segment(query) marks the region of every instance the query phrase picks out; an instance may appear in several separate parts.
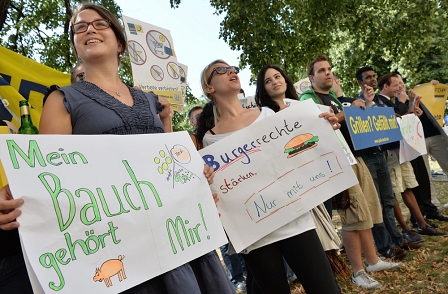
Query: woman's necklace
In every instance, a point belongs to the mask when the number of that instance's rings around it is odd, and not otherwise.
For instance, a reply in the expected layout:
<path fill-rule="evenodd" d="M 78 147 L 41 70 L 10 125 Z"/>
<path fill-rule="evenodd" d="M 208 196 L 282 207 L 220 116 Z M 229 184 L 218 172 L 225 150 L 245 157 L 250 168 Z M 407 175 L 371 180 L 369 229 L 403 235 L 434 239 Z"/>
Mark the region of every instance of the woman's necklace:
<path fill-rule="evenodd" d="M 117 95 L 119 97 L 123 96 L 122 95 L 117 89 L 117 91 L 111 90 L 103 87 L 99 87 L 102 89 L 111 93 L 113 93 Z"/>
<path fill-rule="evenodd" d="M 118 97 L 121 97 L 122 95 L 119 91 L 115 91 L 104 88 L 101 89 L 105 90 L 106 90 L 106 91 L 115 93 Z"/>

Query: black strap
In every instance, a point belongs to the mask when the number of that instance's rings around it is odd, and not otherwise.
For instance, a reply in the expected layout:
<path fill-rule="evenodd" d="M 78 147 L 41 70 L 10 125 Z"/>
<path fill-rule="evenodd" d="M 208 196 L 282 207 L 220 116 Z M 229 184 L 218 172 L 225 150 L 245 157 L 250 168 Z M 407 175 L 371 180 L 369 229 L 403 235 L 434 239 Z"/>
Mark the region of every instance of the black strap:
<path fill-rule="evenodd" d="M 212 135 L 216 135 L 212 130 L 211 128 L 209 131 Z"/>

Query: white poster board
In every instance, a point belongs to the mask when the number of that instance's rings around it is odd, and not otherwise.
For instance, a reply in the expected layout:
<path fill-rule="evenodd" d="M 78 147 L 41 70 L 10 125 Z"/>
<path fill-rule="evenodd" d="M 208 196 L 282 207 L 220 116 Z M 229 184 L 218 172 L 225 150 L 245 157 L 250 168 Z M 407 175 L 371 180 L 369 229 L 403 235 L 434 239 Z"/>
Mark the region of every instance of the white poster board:
<path fill-rule="evenodd" d="M 254 108 L 258 108 L 258 107 L 255 101 L 255 96 L 248 96 L 244 97 L 242 94 L 238 94 L 242 96 L 241 98 L 239 95 L 239 99 L 243 107 L 249 109 Z"/>
<path fill-rule="evenodd" d="M 419 118 L 413 114 L 408 114 L 397 118 L 397 121 L 400 126 L 400 128 L 403 138 L 400 142 L 400 153 L 399 155 L 400 163 L 402 163 L 413 160 L 419 156 L 427 153 L 424 133 L 422 125 Z"/>
<path fill-rule="evenodd" d="M 305 78 L 299 81 L 294 84 L 294 87 L 299 96 L 304 92 L 310 89 L 311 89 L 311 83 L 309 79 L 310 78 Z"/>
<path fill-rule="evenodd" d="M 0 135 L 0 154 L 14 197 L 23 197 L 25 204 L 21 207 L 22 215 L 17 219 L 21 224 L 19 232 L 26 254 L 42 288 L 48 293 L 118 293 L 159 275 L 213 250 L 227 242 L 207 181 L 203 174 L 203 162 L 186 131 L 178 133 L 116 136 L 110 135 Z"/>
<path fill-rule="evenodd" d="M 358 182 L 337 138 L 328 121 L 317 117 L 321 111 L 313 101 L 309 100 L 303 102 L 299 102 L 279 112 L 245 128 L 199 151 L 205 162 L 215 167 L 215 178 L 211 190 L 218 192 L 220 196 L 218 207 L 224 227 L 236 251 L 239 252 L 271 232 L 291 221 L 338 193 L 358 183 Z M 296 140 L 302 138 L 301 134 L 315 141 L 300 152 L 289 154 L 285 152 L 294 151 L 286 145 L 292 139 Z"/>
<path fill-rule="evenodd" d="M 179 72 L 181 85 L 182 97 L 182 101 L 185 101 L 186 97 L 187 86 L 188 66 L 179 62 L 178 63 Z M 183 112 L 184 108 L 184 105 L 182 104 L 178 104 L 176 105 L 178 113 L 179 112 Z"/>
<path fill-rule="evenodd" d="M 130 58 L 134 84 L 138 86 L 144 91 L 151 91 L 166 98 L 173 105 L 173 109 L 177 111 L 179 105 L 183 104 L 181 85 L 182 74 L 179 69 L 175 53 L 173 40 L 169 30 L 164 29 L 127 16 L 123 15 L 123 20 L 127 37 L 128 49 Z"/>

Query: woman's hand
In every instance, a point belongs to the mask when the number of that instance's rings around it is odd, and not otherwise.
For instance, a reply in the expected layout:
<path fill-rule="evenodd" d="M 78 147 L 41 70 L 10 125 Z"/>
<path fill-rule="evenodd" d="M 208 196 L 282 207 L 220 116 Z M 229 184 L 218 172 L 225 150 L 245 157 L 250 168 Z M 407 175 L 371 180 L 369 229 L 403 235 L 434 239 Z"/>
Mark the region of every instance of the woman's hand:
<path fill-rule="evenodd" d="M 333 130 L 335 130 L 339 129 L 341 125 L 338 123 L 338 119 L 334 113 L 329 112 L 326 112 L 324 113 L 319 114 L 320 119 L 321 118 L 323 118 L 329 121 L 333 128 Z"/>
<path fill-rule="evenodd" d="M 19 227 L 21 225 L 15 219 L 21 214 L 21 210 L 17 209 L 24 203 L 24 199 L 13 199 L 9 186 L 10 185 L 5 185 L 0 191 L 0 229 L 5 230 L 12 230 Z"/>
<path fill-rule="evenodd" d="M 213 183 L 214 173 L 215 175 L 214 169 L 213 167 L 206 164 L 204 164 L 204 174 L 207 179 L 209 185 Z"/>
<path fill-rule="evenodd" d="M 217 204 L 219 200 L 219 198 L 218 193 L 214 192 L 216 193 L 212 193 L 212 194 L 216 207 L 218 206 Z M 218 212 L 220 218 L 221 215 L 220 212 L 219 214 Z"/>
<path fill-rule="evenodd" d="M 171 108 L 171 106 L 167 99 L 159 95 L 158 98 L 158 99 L 162 106 L 162 110 L 159 114 L 159 116 L 162 121 L 166 119 L 171 120 L 174 112 Z"/>

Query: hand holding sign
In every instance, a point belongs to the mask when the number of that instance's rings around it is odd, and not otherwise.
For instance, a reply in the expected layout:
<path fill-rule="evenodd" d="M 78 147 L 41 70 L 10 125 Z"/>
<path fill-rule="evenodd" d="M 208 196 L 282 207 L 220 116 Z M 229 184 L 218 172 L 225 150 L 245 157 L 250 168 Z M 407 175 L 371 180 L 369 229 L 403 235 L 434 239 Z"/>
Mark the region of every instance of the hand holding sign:
<path fill-rule="evenodd" d="M 358 183 L 337 138 L 326 120 L 319 118 L 320 111 L 312 100 L 295 103 L 278 113 L 263 119 L 199 151 L 205 161 L 214 167 L 216 172 L 214 182 L 211 186 L 213 191 L 219 191 L 220 200 L 218 204 L 218 210 L 221 214 L 221 220 L 236 251 L 241 251 L 275 230 L 297 218 L 335 194 Z"/>

